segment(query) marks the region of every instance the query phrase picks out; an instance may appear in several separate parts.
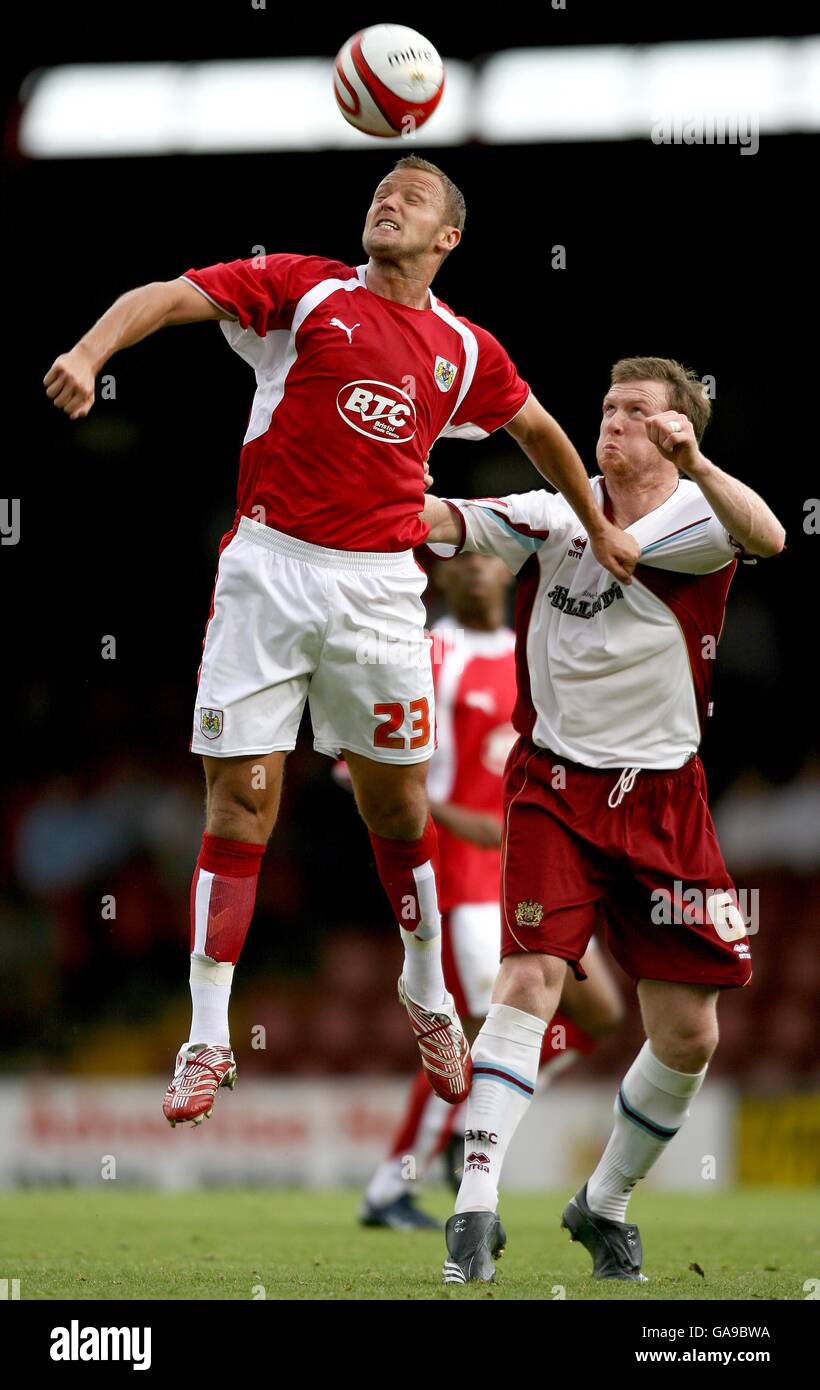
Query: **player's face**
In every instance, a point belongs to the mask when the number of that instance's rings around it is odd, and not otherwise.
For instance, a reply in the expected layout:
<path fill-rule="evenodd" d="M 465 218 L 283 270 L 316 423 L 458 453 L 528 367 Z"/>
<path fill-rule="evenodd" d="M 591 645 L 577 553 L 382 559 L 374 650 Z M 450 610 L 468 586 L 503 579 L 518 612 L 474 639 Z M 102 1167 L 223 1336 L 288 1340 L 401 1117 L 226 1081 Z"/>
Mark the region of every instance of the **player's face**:
<path fill-rule="evenodd" d="M 597 464 L 605 477 L 609 473 L 633 473 L 656 470 L 659 461 L 668 462 L 648 437 L 644 421 L 650 416 L 669 409 L 666 384 L 654 381 L 634 381 L 611 386 L 604 399 L 601 426 L 596 451 Z"/>
<path fill-rule="evenodd" d="M 378 186 L 366 218 L 362 245 L 368 256 L 396 260 L 429 252 L 435 246 L 444 225 L 445 202 L 443 186 L 439 178 L 422 170 L 397 170 L 389 174 Z"/>
<path fill-rule="evenodd" d="M 465 553 L 436 566 L 436 582 L 455 618 L 467 621 L 488 620 L 494 616 L 499 623 L 503 618 L 504 597 L 511 580 L 510 572 L 502 560 L 497 557 L 470 553 Z"/>

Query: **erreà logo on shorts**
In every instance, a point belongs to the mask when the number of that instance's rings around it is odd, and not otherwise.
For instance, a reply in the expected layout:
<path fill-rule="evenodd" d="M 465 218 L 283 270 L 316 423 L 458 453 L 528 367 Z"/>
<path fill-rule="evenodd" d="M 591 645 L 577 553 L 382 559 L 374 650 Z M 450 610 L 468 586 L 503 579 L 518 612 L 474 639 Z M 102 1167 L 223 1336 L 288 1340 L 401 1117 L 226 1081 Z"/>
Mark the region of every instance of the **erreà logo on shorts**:
<path fill-rule="evenodd" d="M 416 431 L 416 409 L 412 398 L 395 385 L 374 380 L 360 380 L 345 384 L 339 391 L 336 400 L 337 411 L 349 426 L 361 434 L 387 442 L 400 444 L 412 440 Z"/>
<path fill-rule="evenodd" d="M 146 1370 L 151 1368 L 151 1340 L 152 1332 L 150 1327 L 106 1327 L 80 1326 L 79 1320 L 73 1319 L 68 1327 L 59 1325 L 51 1330 L 50 1358 L 55 1361 L 133 1361 L 133 1370 Z"/>

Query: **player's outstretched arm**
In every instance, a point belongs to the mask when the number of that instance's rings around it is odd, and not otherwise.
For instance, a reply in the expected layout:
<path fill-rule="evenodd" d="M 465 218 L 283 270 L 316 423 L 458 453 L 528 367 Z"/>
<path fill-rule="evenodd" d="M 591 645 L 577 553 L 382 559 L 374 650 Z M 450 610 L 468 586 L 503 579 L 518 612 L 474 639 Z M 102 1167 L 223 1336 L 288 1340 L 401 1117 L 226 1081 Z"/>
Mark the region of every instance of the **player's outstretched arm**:
<path fill-rule="evenodd" d="M 667 411 L 647 418 L 645 422 L 648 436 L 656 446 L 696 483 L 720 522 L 733 538 L 748 554 L 765 557 L 781 553 L 785 543 L 785 529 L 765 502 L 753 489 L 719 468 L 701 454 L 691 422 L 686 416 L 674 411 Z"/>
<path fill-rule="evenodd" d="M 635 539 L 608 521 L 596 502 L 583 463 L 567 435 L 534 396 L 530 395 L 526 403 L 506 428 L 541 474 L 560 491 L 585 528 L 594 553 L 600 564 L 622 583 L 629 584 L 639 553 L 639 547 Z"/>
<path fill-rule="evenodd" d="M 462 527 L 457 515 L 449 505 L 437 496 L 426 494 L 424 508 L 418 515 L 430 528 L 425 544 L 441 543 L 458 545 L 462 537 Z"/>
<path fill-rule="evenodd" d="M 164 326 L 227 318 L 231 317 L 181 278 L 166 282 L 156 282 L 131 290 L 120 296 L 70 351 L 57 357 L 43 380 L 48 397 L 73 420 L 86 416 L 94 402 L 94 385 L 96 376 L 108 359 L 120 349 L 131 346 Z"/>
<path fill-rule="evenodd" d="M 455 803 L 430 801 L 431 815 L 436 824 L 443 826 L 458 838 L 483 848 L 497 848 L 501 846 L 503 825 L 500 817 L 461 806 Z"/>

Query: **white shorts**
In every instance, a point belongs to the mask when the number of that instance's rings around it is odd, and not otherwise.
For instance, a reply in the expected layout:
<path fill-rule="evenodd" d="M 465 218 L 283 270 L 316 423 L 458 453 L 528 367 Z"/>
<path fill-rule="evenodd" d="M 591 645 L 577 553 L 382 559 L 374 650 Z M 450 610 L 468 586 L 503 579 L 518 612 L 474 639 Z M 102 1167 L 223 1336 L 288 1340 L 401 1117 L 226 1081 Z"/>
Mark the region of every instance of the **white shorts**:
<path fill-rule="evenodd" d="M 501 914 L 498 902 L 457 905 L 442 915 L 443 955 L 447 987 L 454 995 L 457 1007 L 468 1017 L 484 1018 L 489 1011 L 493 986 L 500 966 L 501 932 Z M 594 935 L 589 942 L 585 956 L 598 947 Z"/>
<path fill-rule="evenodd" d="M 447 986 L 453 994 L 458 1008 L 463 1008 L 468 1017 L 484 1018 L 489 1010 L 493 986 L 500 966 L 501 932 L 500 906 L 498 902 L 459 904 L 443 915 L 442 928 L 446 938 L 443 942 L 443 953 Z"/>
<path fill-rule="evenodd" d="M 312 545 L 242 516 L 237 531 L 220 556 L 211 617 L 208 622 L 199 677 L 191 751 L 212 756 L 247 756 L 294 748 L 305 704 L 308 700 L 316 750 L 336 759 L 347 749 L 383 763 L 417 763 L 430 758 L 434 747 L 434 707 L 429 637 L 424 634 L 425 612 L 421 597 L 428 579 L 410 551 L 393 553 L 340 551 Z"/>

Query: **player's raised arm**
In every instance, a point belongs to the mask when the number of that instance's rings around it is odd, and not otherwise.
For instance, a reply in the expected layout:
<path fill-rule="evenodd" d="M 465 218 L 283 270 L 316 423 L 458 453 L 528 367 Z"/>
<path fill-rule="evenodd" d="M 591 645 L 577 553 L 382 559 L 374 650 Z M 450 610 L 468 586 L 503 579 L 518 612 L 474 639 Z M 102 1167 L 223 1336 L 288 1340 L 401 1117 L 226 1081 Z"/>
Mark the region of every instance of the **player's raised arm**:
<path fill-rule="evenodd" d="M 155 282 L 133 289 L 120 296 L 70 351 L 57 357 L 43 380 L 48 397 L 73 420 L 86 416 L 94 402 L 94 385 L 96 376 L 108 359 L 120 349 L 133 345 L 162 327 L 208 320 L 226 319 L 232 317 L 181 278 L 165 282 Z"/>
<path fill-rule="evenodd" d="M 524 406 L 509 423 L 506 428 L 542 475 L 560 491 L 585 528 L 596 558 L 620 583 L 629 584 L 639 553 L 638 543 L 633 538 L 608 521 L 595 501 L 583 463 L 568 437 L 557 422 L 531 394 Z"/>
<path fill-rule="evenodd" d="M 676 411 L 665 411 L 649 417 L 645 421 L 648 437 L 684 473 L 695 482 L 718 519 L 730 534 L 734 542 L 749 555 L 766 557 L 781 553 L 785 543 L 785 529 L 762 498 L 753 489 L 716 466 L 700 452 L 692 424 L 686 416 Z"/>

